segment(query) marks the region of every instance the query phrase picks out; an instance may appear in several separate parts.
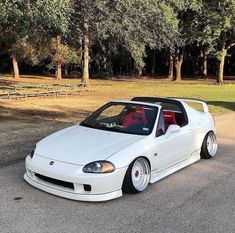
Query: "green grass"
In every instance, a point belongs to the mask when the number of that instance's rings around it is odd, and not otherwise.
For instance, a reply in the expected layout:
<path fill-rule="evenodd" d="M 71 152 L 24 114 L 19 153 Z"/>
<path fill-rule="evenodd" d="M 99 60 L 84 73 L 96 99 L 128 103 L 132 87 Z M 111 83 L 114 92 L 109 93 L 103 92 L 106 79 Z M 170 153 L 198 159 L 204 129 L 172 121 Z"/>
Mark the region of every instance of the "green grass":
<path fill-rule="evenodd" d="M 221 113 L 229 111 L 235 111 L 235 84 L 227 84 L 222 86 L 213 84 L 205 84 L 193 82 L 194 83 L 186 83 L 186 82 L 178 84 L 174 83 L 154 81 L 141 81 L 139 80 L 135 82 L 111 81 L 94 81 L 94 86 L 98 89 L 103 89 L 104 93 L 108 91 L 108 90 L 119 94 L 121 99 L 126 97 L 141 96 L 158 96 L 165 97 L 169 96 L 174 97 L 183 97 L 201 99 L 207 102 L 209 106 L 210 111 L 214 113 Z"/>

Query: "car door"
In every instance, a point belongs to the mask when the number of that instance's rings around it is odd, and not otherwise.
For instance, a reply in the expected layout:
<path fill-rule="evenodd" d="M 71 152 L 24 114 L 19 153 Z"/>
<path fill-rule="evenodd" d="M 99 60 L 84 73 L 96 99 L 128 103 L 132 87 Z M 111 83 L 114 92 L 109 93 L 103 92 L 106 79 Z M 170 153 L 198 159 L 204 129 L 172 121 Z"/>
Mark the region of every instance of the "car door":
<path fill-rule="evenodd" d="M 180 126 L 178 130 L 179 131 L 170 133 L 166 131 L 165 133 L 165 130 L 163 111 L 161 110 L 159 117 L 157 129 L 156 136 L 154 140 L 154 145 L 152 149 L 152 152 L 154 156 L 151 162 L 152 162 L 152 170 L 155 170 L 160 171 L 172 166 L 177 163 L 187 158 L 188 154 L 189 141 L 187 138 L 188 133 L 190 133 L 187 128 L 182 127 L 181 129 Z M 170 130 L 170 127 L 167 129 Z"/>

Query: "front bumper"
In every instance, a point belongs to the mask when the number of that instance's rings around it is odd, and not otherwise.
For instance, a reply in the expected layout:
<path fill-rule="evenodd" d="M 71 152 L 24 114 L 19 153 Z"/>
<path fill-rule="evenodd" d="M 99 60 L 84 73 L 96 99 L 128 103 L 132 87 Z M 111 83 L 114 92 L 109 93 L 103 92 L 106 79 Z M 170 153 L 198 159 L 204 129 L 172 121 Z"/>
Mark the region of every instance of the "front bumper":
<path fill-rule="evenodd" d="M 105 174 L 90 174 L 82 172 L 83 166 L 80 166 L 72 164 L 68 164 L 63 162 L 55 161 L 53 165 L 50 165 L 51 160 L 47 158 L 36 155 L 32 159 L 28 156 L 26 159 L 26 172 L 24 178 L 28 183 L 37 188 L 49 193 L 66 198 L 75 200 L 84 201 L 94 201 L 94 202 L 110 200 L 122 196 L 122 192 L 121 188 L 126 171 L 127 168 L 116 169 L 113 173 Z M 62 184 L 54 183 L 47 180 L 41 179 L 41 176 L 50 178 L 51 180 L 55 179 L 66 183 L 72 184 L 72 187 L 66 187 Z M 85 191 L 84 185 L 89 185 L 92 189 L 89 191 Z"/>

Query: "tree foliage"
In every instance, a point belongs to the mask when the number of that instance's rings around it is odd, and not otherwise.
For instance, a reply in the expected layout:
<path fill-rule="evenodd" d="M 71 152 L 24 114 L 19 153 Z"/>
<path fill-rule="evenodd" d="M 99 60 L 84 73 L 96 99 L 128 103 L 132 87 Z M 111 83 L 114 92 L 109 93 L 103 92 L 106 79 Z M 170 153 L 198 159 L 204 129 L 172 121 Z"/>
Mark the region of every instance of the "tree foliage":
<path fill-rule="evenodd" d="M 195 32 L 196 40 L 201 44 L 205 45 L 207 54 L 209 54 L 217 58 L 219 62 L 218 77 L 217 79 L 218 83 L 223 83 L 223 78 L 224 62 L 227 55 L 228 50 L 235 46 L 235 0 L 216 0 L 214 1 L 203 1 L 203 6 L 201 10 L 197 16 L 194 23 L 195 27 Z"/>
<path fill-rule="evenodd" d="M 234 46 L 235 36 L 234 30 L 235 26 L 235 0 L 164 0 L 160 1 L 152 0 L 63 0 L 1 0 L 0 5 L 0 44 L 4 42 L 4 47 L 14 60 L 14 67 L 18 66 L 16 61 L 36 65 L 46 60 L 51 59 L 50 67 L 57 69 L 57 75 L 66 64 L 74 63 L 82 66 L 82 82 L 89 84 L 89 73 L 91 69 L 91 64 L 101 69 L 105 69 L 112 73 L 115 60 L 118 56 L 119 64 L 128 63 L 141 75 L 146 66 L 146 61 L 151 50 L 155 57 L 156 51 L 164 51 L 169 59 L 171 74 L 174 72 L 172 66 L 175 62 L 176 74 L 176 80 L 181 80 L 181 67 L 189 47 L 200 47 L 204 61 L 204 66 L 207 66 L 207 57 L 212 56 L 217 58 L 219 65 L 218 82 L 222 82 L 224 62 L 229 51 Z"/>
<path fill-rule="evenodd" d="M 28 1 L 20 0 L 3 0 L 0 6 L 1 11 L 0 16 L 0 28 L 2 28 L 2 38 L 8 45 L 9 50 L 12 56 L 16 60 L 24 60 L 33 64 L 37 64 L 40 59 L 40 53 L 37 52 L 34 46 L 47 38 L 51 41 L 51 36 L 59 34 L 65 34 L 68 29 L 70 15 L 72 11 L 71 5 L 69 0 L 59 1 L 61 0 L 26 0 Z"/>

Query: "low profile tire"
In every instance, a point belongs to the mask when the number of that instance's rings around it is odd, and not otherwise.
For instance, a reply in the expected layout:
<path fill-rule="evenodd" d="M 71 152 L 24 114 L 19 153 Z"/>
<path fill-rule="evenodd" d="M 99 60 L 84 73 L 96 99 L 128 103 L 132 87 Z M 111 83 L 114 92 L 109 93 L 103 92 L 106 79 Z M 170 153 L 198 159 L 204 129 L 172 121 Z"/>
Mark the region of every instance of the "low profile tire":
<path fill-rule="evenodd" d="M 215 156 L 216 152 L 217 152 L 217 148 L 218 146 L 216 136 L 213 131 L 211 131 L 207 133 L 204 139 L 201 150 L 201 158 L 205 159 L 209 159 Z"/>
<path fill-rule="evenodd" d="M 128 168 L 125 176 L 122 188 L 123 192 L 135 194 L 143 191 L 147 188 L 150 178 L 150 167 L 149 163 L 145 158 L 141 157 L 139 158 L 138 158 L 131 163 Z"/>

